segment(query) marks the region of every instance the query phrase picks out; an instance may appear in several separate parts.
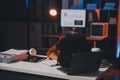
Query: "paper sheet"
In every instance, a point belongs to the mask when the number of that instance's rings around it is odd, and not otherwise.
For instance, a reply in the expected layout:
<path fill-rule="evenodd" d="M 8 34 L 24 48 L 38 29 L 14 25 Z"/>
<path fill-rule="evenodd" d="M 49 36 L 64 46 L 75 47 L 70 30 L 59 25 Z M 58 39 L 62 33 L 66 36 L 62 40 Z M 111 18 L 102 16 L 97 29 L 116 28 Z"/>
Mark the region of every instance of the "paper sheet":
<path fill-rule="evenodd" d="M 18 55 L 22 53 L 25 53 L 26 52 L 27 54 L 28 50 L 20 50 L 14 49 L 10 49 L 2 52 L 0 52 L 2 54 L 9 54 L 14 55 Z"/>

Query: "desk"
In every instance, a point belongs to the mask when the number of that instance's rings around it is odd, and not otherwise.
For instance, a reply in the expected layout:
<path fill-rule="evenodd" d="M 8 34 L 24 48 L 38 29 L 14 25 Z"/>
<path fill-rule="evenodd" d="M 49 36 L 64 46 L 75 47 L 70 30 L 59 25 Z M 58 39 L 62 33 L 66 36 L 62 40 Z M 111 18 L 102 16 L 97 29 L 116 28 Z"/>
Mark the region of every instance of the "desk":
<path fill-rule="evenodd" d="M 28 74 L 32 75 L 47 76 L 45 77 L 57 78 L 56 80 L 60 80 L 58 79 L 63 80 L 94 80 L 98 77 L 96 76 L 87 76 L 73 75 L 68 75 L 58 70 L 57 68 L 61 66 L 56 66 L 52 67 L 49 65 L 53 65 L 57 63 L 55 62 L 57 61 L 51 60 L 46 59 L 46 60 L 40 62 L 34 63 L 29 62 L 21 61 L 14 63 L 9 64 L 5 63 L 0 63 L 0 70 L 3 71 L 3 70 L 7 71 L 11 71 L 15 72 Z M 102 72 L 106 70 L 108 68 L 102 68 L 98 70 L 101 71 L 102 71 Z M 49 78 L 49 80 L 53 80 L 55 79 L 51 79 Z M 0 77 L 1 78 L 2 76 L 0 74 Z M 8 75 L 7 73 L 6 77 Z M 0 73 L 1 74 L 3 73 Z"/>

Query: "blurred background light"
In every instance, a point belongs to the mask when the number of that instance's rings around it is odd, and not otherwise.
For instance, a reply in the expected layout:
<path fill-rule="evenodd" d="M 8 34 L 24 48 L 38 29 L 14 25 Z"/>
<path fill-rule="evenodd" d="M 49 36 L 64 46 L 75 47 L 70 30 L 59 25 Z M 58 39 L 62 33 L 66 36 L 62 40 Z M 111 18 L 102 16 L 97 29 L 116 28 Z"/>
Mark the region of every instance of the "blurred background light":
<path fill-rule="evenodd" d="M 50 8 L 49 13 L 51 16 L 56 16 L 57 14 L 57 10 L 55 9 L 51 9 Z"/>

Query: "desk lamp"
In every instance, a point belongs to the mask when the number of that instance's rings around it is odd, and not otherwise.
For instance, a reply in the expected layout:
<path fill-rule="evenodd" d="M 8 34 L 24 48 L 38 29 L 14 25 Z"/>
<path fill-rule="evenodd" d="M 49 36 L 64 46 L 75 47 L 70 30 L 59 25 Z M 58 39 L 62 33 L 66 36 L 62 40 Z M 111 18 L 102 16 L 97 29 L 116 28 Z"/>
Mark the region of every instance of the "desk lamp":
<path fill-rule="evenodd" d="M 93 44 L 93 48 L 96 48 L 97 50 L 96 41 L 100 41 L 108 37 L 108 23 L 98 22 L 93 22 L 92 24 L 91 22 L 90 31 L 90 36 L 86 38 L 89 40 L 93 40 L 94 41 Z"/>

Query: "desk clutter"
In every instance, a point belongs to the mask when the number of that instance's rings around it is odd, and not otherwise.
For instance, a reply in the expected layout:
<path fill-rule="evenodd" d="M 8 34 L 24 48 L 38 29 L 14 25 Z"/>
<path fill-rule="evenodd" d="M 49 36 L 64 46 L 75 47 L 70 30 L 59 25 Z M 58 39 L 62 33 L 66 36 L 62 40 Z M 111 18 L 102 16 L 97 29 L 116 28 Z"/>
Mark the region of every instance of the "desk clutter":
<path fill-rule="evenodd" d="M 27 57 L 23 55 L 20 54 L 27 53 L 29 51 L 27 50 L 20 50 L 14 49 L 10 49 L 2 52 L 0 52 L 0 62 L 3 63 L 12 63 L 17 61 L 12 58 L 16 57 L 14 56 L 21 55 L 20 57 Z"/>
<path fill-rule="evenodd" d="M 59 65 L 55 65 L 58 63 L 57 62 L 56 60 L 50 60 L 45 56 L 40 55 L 36 56 L 29 56 L 28 58 L 28 55 L 26 56 L 25 54 L 29 54 L 27 53 L 30 52 L 31 54 L 32 50 L 33 49 L 27 50 L 21 50 L 13 49 L 9 49 L 9 50 L 1 52 L 0 53 L 0 63 L 13 63 L 17 62 L 16 64 L 20 63 L 18 62 L 20 61 L 31 64 L 35 63 L 38 64 L 43 64 L 47 66 L 52 68 L 56 68 L 59 71 L 64 73 L 68 75 L 75 75 L 79 74 L 83 75 L 82 74 L 84 75 L 84 73 L 86 73 L 85 75 L 91 74 L 91 75 L 95 76 L 99 74 L 102 74 L 100 73 L 99 72 L 99 68 L 101 68 L 101 58 L 99 53 L 102 53 L 100 52 L 95 52 L 89 53 L 91 52 L 85 53 L 79 53 L 73 54 L 73 56 L 69 67 L 67 68 L 65 68 Z M 104 68 L 108 68 L 110 66 L 105 67 L 104 65 Z"/>
<path fill-rule="evenodd" d="M 38 62 L 38 61 L 46 59 L 46 57 L 38 57 L 37 55 L 37 51 L 33 48 L 29 49 L 31 50 L 21 50 L 15 49 L 11 49 L 1 52 L 0 53 L 0 63 L 12 63 L 20 61 L 34 62 Z"/>

